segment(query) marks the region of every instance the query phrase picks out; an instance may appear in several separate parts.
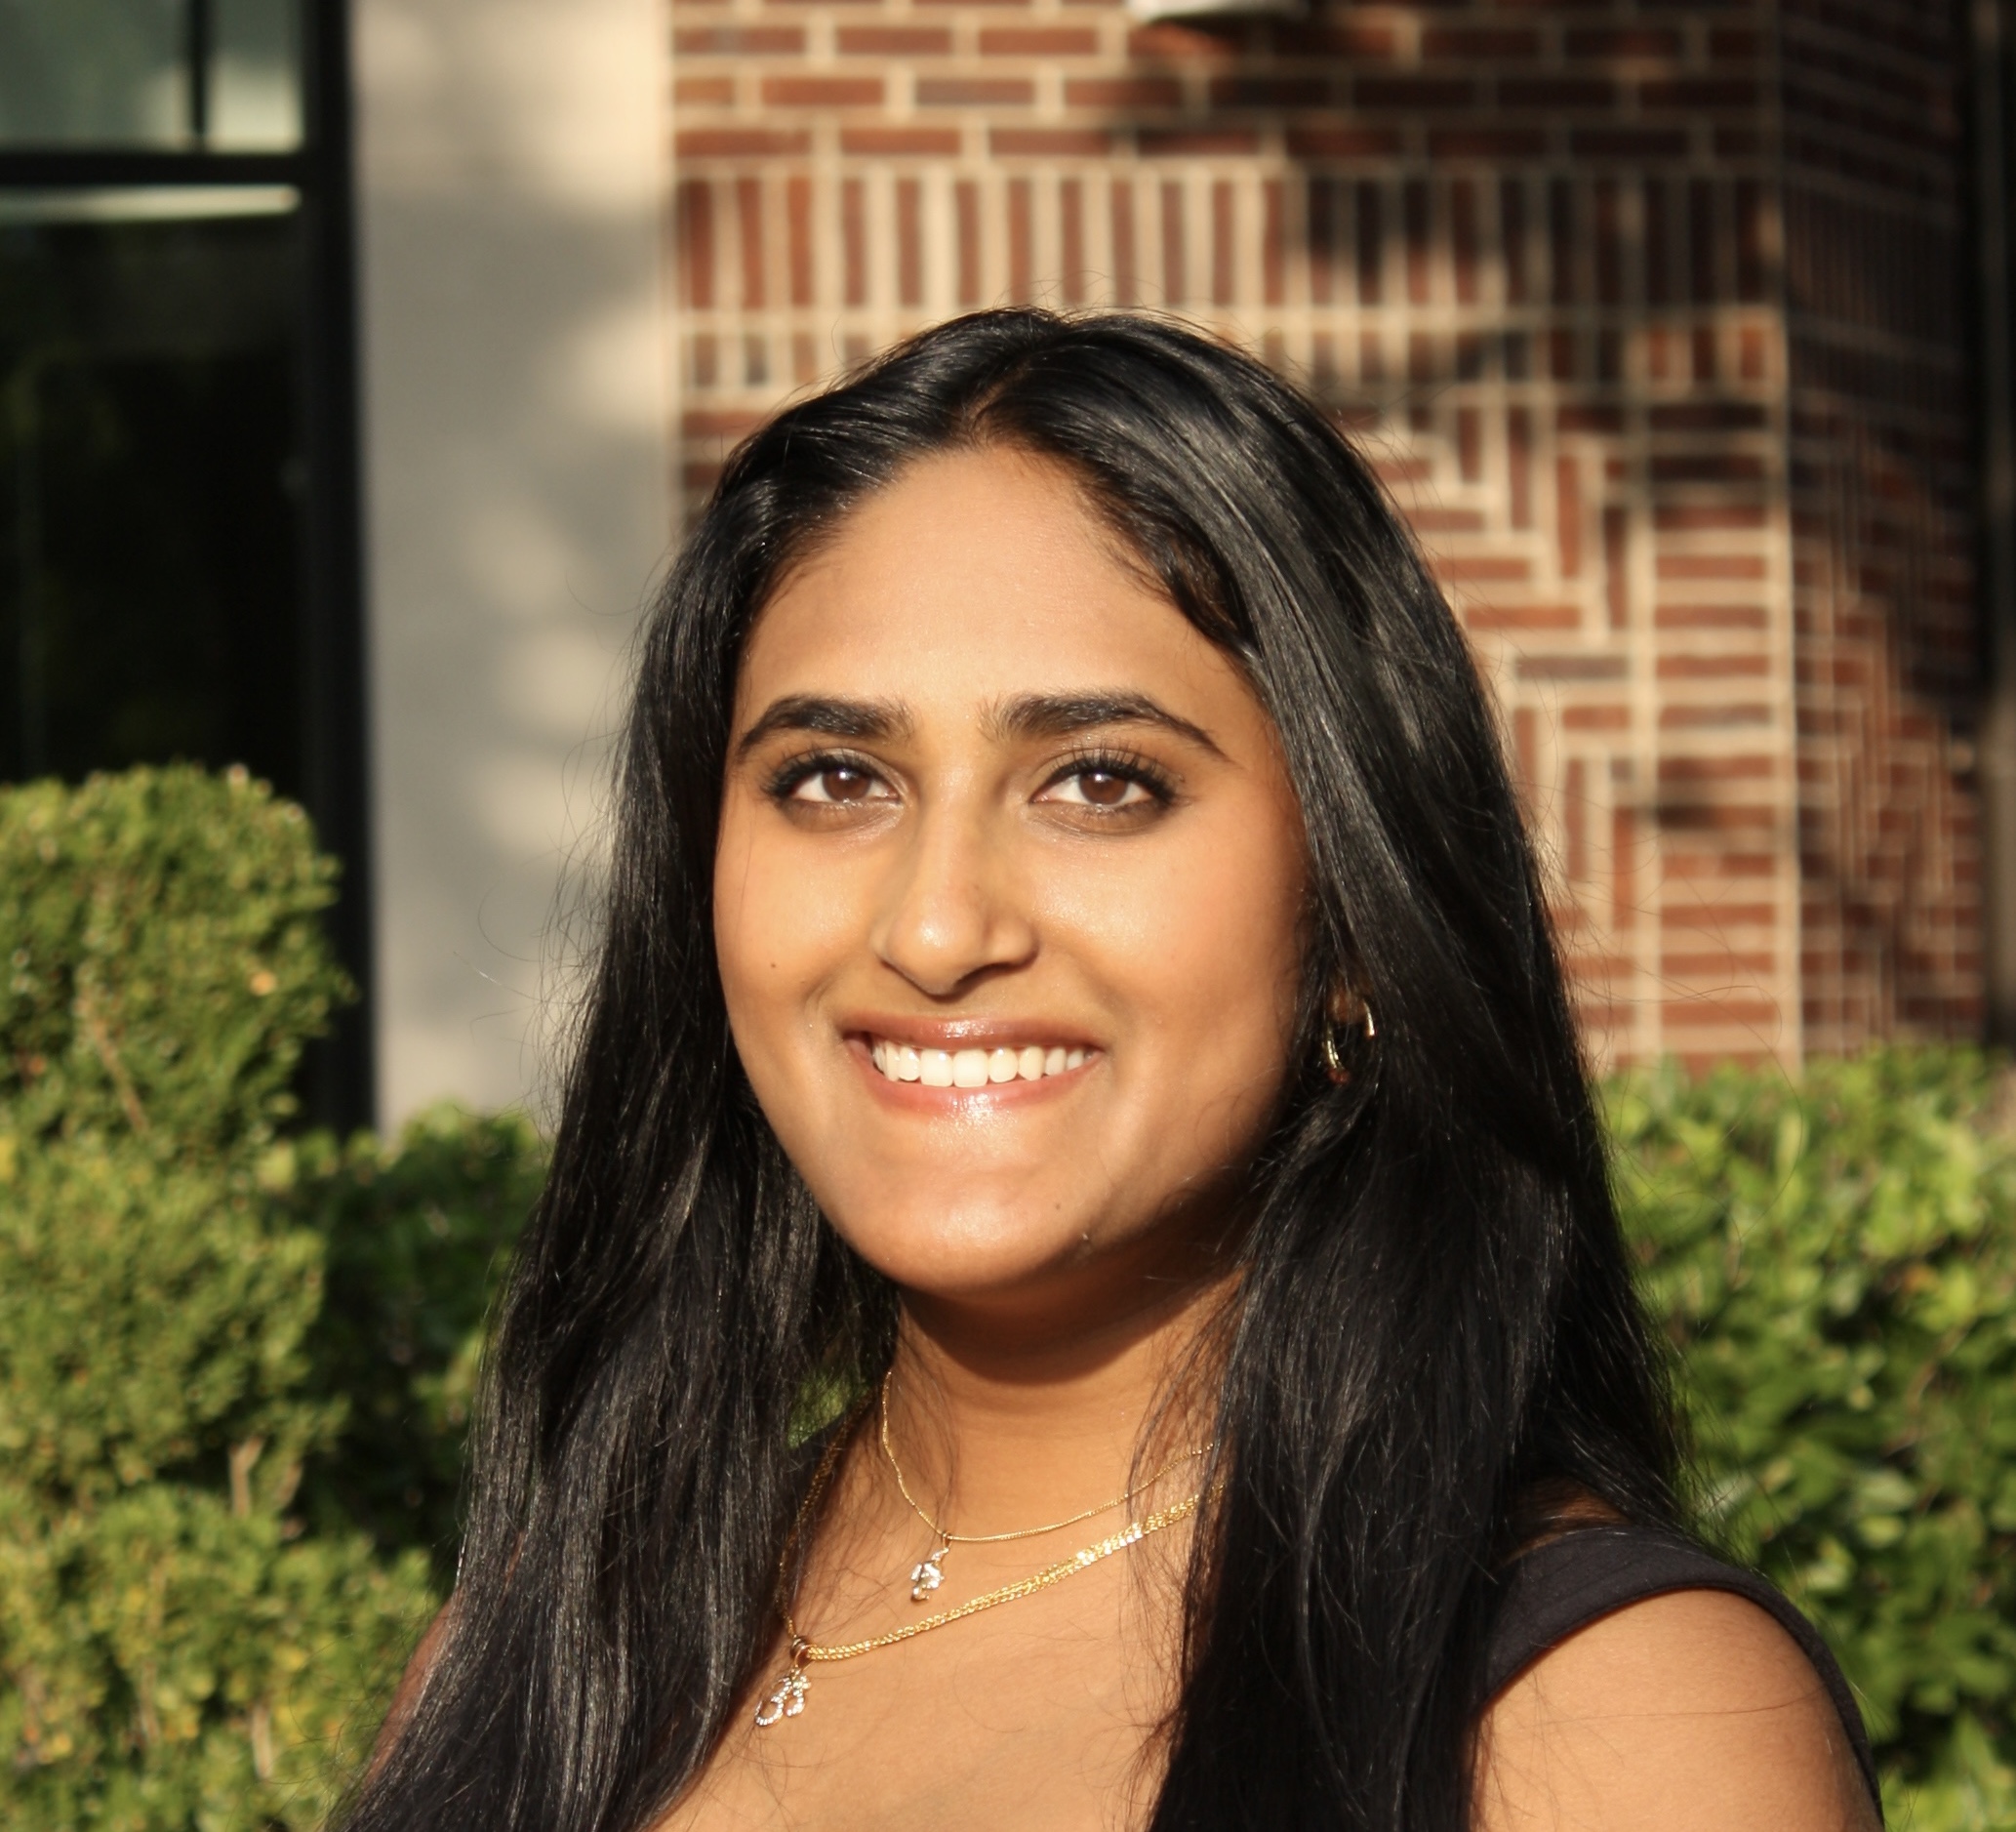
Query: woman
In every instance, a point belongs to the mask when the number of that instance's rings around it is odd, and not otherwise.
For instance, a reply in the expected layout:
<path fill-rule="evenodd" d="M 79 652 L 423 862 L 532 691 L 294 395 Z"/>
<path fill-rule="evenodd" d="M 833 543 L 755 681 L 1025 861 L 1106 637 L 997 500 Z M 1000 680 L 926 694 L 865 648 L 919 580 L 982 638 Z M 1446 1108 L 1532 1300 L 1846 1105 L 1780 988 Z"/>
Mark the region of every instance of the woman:
<path fill-rule="evenodd" d="M 1485 699 L 1457 627 L 1376 482 L 1319 412 L 1257 364 L 1169 325 L 988 312 L 932 331 L 758 431 L 733 458 L 649 631 L 625 751 L 608 928 L 544 1193 L 499 1323 L 460 1585 L 414 1671 L 353 1828 L 920 1827 L 1387 1829 L 1874 1825 L 1865 1743 L 1833 1665 L 1782 1601 L 1676 1537 L 1671 1420 L 1628 1269 L 1532 859 Z"/>

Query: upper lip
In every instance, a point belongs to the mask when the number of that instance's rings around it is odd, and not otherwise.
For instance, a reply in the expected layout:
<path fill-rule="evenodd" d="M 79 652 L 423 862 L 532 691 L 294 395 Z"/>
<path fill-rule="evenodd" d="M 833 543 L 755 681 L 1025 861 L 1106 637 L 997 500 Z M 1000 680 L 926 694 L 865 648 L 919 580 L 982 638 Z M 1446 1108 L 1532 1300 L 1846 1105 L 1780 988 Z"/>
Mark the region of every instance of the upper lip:
<path fill-rule="evenodd" d="M 962 1049 L 1018 1049 L 1034 1045 L 1094 1048 L 1098 1045 L 1079 1029 L 1066 1023 L 1036 1019 L 1002 1020 L 977 1019 L 939 1020 L 890 1015 L 853 1018 L 842 1025 L 843 1033 L 907 1044 L 919 1048 L 955 1052 Z"/>

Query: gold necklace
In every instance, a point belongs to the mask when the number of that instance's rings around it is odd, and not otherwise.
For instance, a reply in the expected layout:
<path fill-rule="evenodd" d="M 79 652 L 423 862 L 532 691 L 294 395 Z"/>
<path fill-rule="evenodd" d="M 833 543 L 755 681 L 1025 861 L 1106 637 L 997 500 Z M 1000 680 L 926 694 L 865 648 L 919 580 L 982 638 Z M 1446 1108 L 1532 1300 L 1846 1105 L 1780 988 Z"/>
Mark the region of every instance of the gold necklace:
<path fill-rule="evenodd" d="M 1055 1523 L 991 1534 L 954 1534 L 938 1524 L 911 1495 L 889 1439 L 888 1403 L 893 1370 L 880 1383 L 878 1432 L 880 1448 L 889 1465 L 902 1497 L 934 1535 L 938 1544 L 910 1572 L 910 1600 L 921 1605 L 943 1584 L 943 1564 L 954 1544 L 998 1544 L 1053 1533 L 1132 1502 L 1184 1463 L 1206 1456 L 1207 1447 L 1189 1448 L 1178 1453 L 1138 1484 L 1106 1502 L 1089 1507 Z"/>
<path fill-rule="evenodd" d="M 831 1475 L 861 1408 L 834 1435 L 816 1471 L 785 1545 L 779 1561 L 777 1608 L 789 1640 L 789 1665 L 755 1713 L 754 1724 L 763 1729 L 802 1714 L 811 1682 L 805 1670 L 810 1663 L 845 1660 L 899 1644 L 981 1612 L 1027 1597 L 1060 1582 L 1195 1514 L 1208 1493 L 1216 1494 L 1222 1483 L 1129 1524 L 1126 1527 L 1031 1575 L 879 1636 L 846 1644 L 823 1645 L 812 1642 L 798 1629 L 789 1608 L 790 1567 L 804 1530 Z"/>

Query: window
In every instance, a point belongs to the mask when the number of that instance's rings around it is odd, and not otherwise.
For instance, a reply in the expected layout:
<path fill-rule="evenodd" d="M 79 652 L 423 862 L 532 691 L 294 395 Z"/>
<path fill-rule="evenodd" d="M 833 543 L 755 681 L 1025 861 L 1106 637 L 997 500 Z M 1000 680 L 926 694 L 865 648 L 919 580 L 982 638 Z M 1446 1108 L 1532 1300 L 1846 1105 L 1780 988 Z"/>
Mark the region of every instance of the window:
<path fill-rule="evenodd" d="M 331 0 L 0 0 L 0 780 L 83 773 L 146 761 L 242 763 L 305 803 L 346 871 L 337 942 L 360 980 L 365 968 L 363 735 L 344 19 Z M 369 1107 L 362 1032 L 326 1054 L 310 1098 L 331 1119 L 364 1119 Z"/>

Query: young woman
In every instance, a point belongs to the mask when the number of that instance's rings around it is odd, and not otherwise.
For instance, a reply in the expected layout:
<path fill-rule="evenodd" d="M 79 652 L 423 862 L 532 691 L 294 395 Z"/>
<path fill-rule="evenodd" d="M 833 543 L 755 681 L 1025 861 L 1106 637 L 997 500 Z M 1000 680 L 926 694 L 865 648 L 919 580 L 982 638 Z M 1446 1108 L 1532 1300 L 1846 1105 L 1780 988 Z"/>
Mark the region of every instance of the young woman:
<path fill-rule="evenodd" d="M 1689 1547 L 1676 1527 L 1672 1426 L 1622 1244 L 1535 869 L 1485 697 L 1458 628 L 1379 486 L 1319 411 L 1256 363 L 1167 324 L 1010 311 L 949 323 L 769 424 L 735 455 L 665 593 L 641 654 L 604 943 L 545 1191 L 499 1323 L 460 1585 L 416 1666 L 351 1827 L 728 1832 L 750 1827 L 1391 1832 L 1587 1827 L 1854 1829 L 1876 1823 L 1866 1742 L 1833 1662 L 1781 1598 Z"/>

